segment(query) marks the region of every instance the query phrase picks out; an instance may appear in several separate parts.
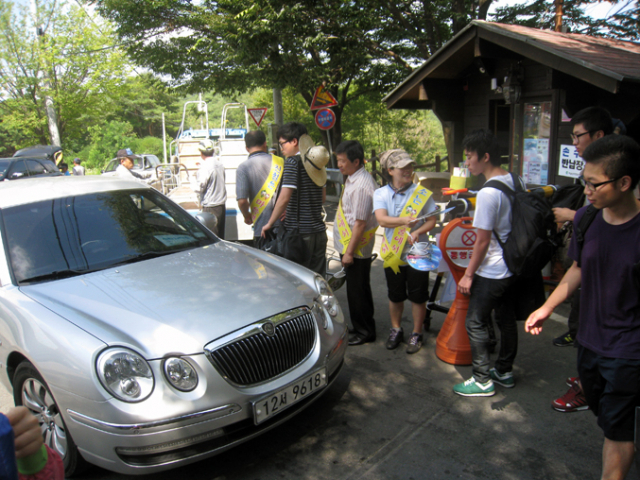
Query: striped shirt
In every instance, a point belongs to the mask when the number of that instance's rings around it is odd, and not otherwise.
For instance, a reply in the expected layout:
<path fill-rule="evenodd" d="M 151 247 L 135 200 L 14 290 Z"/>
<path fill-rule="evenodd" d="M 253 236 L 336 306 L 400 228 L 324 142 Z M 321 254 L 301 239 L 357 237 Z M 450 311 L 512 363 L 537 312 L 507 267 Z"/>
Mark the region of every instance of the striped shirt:
<path fill-rule="evenodd" d="M 285 162 L 282 183 L 282 187 L 290 188 L 294 190 L 286 210 L 285 227 L 288 229 L 299 228 L 301 234 L 319 233 L 325 231 L 326 227 L 323 220 L 322 201 L 323 187 L 318 186 L 310 179 L 301 163 L 301 157 L 298 155 L 287 158 Z M 298 194 L 300 197 L 300 219 L 297 218 L 297 208 Z M 300 170 L 300 186 L 298 183 L 298 167 Z"/>
<path fill-rule="evenodd" d="M 346 178 L 342 200 L 342 208 L 348 225 L 352 232 L 355 224 L 356 220 L 366 221 L 365 232 L 379 226 L 373 212 L 373 196 L 377 186 L 371 175 L 367 172 L 365 168 L 359 168 L 356 172 Z M 368 245 L 362 248 L 362 256 L 354 254 L 355 258 L 367 258 L 371 257 L 375 242 L 371 241 Z M 334 241 L 334 248 L 338 251 L 342 251 L 340 234 L 335 221 L 333 233 Z"/>

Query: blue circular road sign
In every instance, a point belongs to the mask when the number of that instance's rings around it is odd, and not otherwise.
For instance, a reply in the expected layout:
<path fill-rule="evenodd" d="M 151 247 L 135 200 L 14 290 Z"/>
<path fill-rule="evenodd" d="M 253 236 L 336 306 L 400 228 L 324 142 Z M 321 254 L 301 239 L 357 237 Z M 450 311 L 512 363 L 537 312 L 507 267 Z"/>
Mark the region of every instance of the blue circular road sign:
<path fill-rule="evenodd" d="M 315 120 L 316 124 L 320 129 L 324 130 L 328 130 L 334 127 L 336 119 L 334 112 L 328 108 L 323 108 L 318 110 L 315 116 Z"/>

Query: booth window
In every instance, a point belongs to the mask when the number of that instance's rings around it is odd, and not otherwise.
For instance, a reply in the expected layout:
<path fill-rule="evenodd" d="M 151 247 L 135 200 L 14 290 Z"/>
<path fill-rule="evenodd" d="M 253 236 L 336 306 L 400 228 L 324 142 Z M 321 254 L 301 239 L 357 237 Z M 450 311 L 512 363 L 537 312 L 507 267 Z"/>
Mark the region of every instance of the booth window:
<path fill-rule="evenodd" d="M 522 176 L 526 184 L 547 185 L 549 178 L 549 145 L 551 126 L 551 101 L 546 101 L 542 102 L 532 102 L 524 104 L 523 119 L 523 151 Z"/>

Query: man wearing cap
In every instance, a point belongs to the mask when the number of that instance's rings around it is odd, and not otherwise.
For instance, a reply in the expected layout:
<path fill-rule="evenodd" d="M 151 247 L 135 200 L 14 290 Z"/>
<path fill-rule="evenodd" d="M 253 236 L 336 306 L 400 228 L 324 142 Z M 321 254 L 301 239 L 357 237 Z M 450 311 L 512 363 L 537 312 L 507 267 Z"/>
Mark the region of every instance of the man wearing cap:
<path fill-rule="evenodd" d="M 153 180 L 150 173 L 145 172 L 145 174 L 131 170 L 133 169 L 135 159 L 139 159 L 140 157 L 134 154 L 129 148 L 118 150 L 117 157 L 120 162 L 115 171 L 116 176 L 124 179 L 133 180 L 147 184 L 152 182 Z"/>
<path fill-rule="evenodd" d="M 263 225 L 267 223 L 273 210 L 278 187 L 282 178 L 284 167 L 284 159 L 275 155 L 266 153 L 267 147 L 265 134 L 259 130 L 249 132 L 245 136 L 245 144 L 249 157 L 238 166 L 236 173 L 236 196 L 239 208 L 247 225 L 254 225 L 254 246 L 261 235 Z"/>
<path fill-rule="evenodd" d="M 339 144 L 335 151 L 340 172 L 347 176 L 334 223 L 333 236 L 335 249 L 340 252 L 342 265 L 346 272 L 347 294 L 349 313 L 354 332 L 349 339 L 349 345 L 354 346 L 376 341 L 373 298 L 370 283 L 370 274 L 375 235 L 378 225 L 373 210 L 373 196 L 377 186 L 371 175 L 364 169 L 364 149 L 358 141 L 350 140 Z"/>
<path fill-rule="evenodd" d="M 413 182 L 414 161 L 405 150 L 395 149 L 383 152 L 380 157 L 382 169 L 391 177 L 391 181 L 385 186 L 375 191 L 373 202 L 374 212 L 379 225 L 385 228 L 380 254 L 384 262 L 384 270 L 387 283 L 390 314 L 392 327 L 386 345 L 389 350 L 397 348 L 403 339 L 404 334 L 401 323 L 405 300 L 409 299 L 412 305 L 413 331 L 408 341 L 407 353 L 412 354 L 420 350 L 423 340 L 422 330 L 426 312 L 426 305 L 429 295 L 429 272 L 415 269 L 407 265 L 406 257 L 413 243 L 429 241 L 426 233 L 434 227 L 436 222 L 435 215 L 419 221 L 419 217 L 435 210 L 436 205 L 431 192 Z"/>
<path fill-rule="evenodd" d="M 315 147 L 303 124 L 291 122 L 279 128 L 277 134 L 282 152 L 286 158 L 281 190 L 269 221 L 261 228 L 263 236 L 286 211 L 284 225 L 287 230 L 299 229 L 309 253 L 308 259 L 300 264 L 324 276 L 326 272 L 326 256 L 327 237 L 322 208 L 326 195 L 325 185 L 327 176 L 325 167 L 330 157 L 323 147 Z"/>
<path fill-rule="evenodd" d="M 214 155 L 214 144 L 210 139 L 206 139 L 199 142 L 198 148 L 203 162 L 197 173 L 195 180 L 192 184 L 192 188 L 198 196 L 200 206 L 202 211 L 214 215 L 217 220 L 217 224 L 216 229 L 212 231 L 220 238 L 224 239 L 225 227 L 226 209 L 225 204 L 227 197 L 225 182 L 225 170 L 223 165 Z"/>

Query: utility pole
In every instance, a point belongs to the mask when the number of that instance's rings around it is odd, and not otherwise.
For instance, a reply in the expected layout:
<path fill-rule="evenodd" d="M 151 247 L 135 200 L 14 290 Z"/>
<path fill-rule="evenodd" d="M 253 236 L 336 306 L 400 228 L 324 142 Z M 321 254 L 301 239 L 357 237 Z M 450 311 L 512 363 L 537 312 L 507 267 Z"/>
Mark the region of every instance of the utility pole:
<path fill-rule="evenodd" d="M 554 32 L 562 32 L 563 16 L 563 0 L 554 0 L 555 10 L 555 21 Z"/>
<path fill-rule="evenodd" d="M 57 116 L 55 110 L 53 99 L 48 94 L 51 88 L 51 85 L 49 75 L 49 66 L 45 64 L 43 71 L 44 77 L 44 86 L 47 93 L 44 97 L 45 109 L 47 116 L 51 142 L 52 145 L 61 147 L 61 141 L 57 121 Z M 37 34 L 41 40 L 41 48 L 44 43 L 44 31 L 42 27 L 38 27 Z"/>

